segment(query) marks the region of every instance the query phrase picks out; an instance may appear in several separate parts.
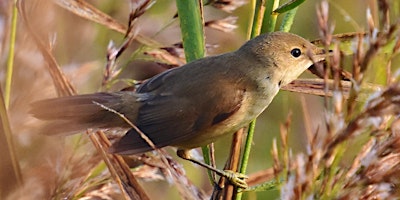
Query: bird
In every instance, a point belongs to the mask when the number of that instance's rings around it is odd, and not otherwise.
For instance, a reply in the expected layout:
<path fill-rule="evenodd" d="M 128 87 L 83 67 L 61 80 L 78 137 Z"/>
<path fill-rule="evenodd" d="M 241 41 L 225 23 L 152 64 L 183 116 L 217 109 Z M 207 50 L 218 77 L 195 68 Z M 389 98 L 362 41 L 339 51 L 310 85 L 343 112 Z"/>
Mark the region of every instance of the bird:
<path fill-rule="evenodd" d="M 65 135 L 77 133 L 86 129 L 131 128 L 126 134 L 111 146 L 109 151 L 116 154 L 129 155 L 147 152 L 154 149 L 138 133 L 137 129 L 131 127 L 118 113 L 124 116 L 150 139 L 157 149 L 169 146 L 177 147 L 177 154 L 184 159 L 192 161 L 225 176 L 222 171 L 190 158 L 189 150 L 212 143 L 223 136 L 231 134 L 246 126 L 266 109 L 278 92 L 280 88 L 294 80 L 316 62 L 323 61 L 327 54 L 325 50 L 314 45 L 305 39 L 295 34 L 283 32 L 273 32 L 260 35 L 248 41 L 235 51 L 213 56 L 205 57 L 161 73 L 147 80 L 134 91 L 101 92 L 41 100 L 33 103 L 30 112 L 37 118 L 48 122 L 41 132 L 47 135 Z M 246 187 L 243 180 L 238 186 Z"/>

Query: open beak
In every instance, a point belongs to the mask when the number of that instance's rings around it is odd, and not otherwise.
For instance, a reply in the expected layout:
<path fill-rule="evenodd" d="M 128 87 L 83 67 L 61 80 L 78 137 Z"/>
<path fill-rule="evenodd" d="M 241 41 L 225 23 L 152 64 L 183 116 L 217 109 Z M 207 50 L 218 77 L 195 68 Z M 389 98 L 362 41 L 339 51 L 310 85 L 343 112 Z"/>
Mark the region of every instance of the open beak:
<path fill-rule="evenodd" d="M 324 51 L 323 48 L 319 54 L 315 54 L 313 58 L 314 64 L 309 67 L 308 70 L 312 73 L 320 78 L 324 78 L 326 67 L 327 69 L 327 65 L 326 58 L 327 56 L 331 56 L 333 55 L 333 51 L 331 50 L 330 49 L 328 53 L 325 53 L 325 49 Z M 341 70 L 340 72 L 341 76 L 341 80 L 350 80 L 352 77 L 351 73 L 344 70 Z"/>

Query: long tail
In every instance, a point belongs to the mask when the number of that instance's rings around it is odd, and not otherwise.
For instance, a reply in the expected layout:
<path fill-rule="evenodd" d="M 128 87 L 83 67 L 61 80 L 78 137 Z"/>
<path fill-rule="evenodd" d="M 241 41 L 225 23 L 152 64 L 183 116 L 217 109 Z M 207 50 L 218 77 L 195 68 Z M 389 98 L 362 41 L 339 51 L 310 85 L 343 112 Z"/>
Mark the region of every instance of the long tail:
<path fill-rule="evenodd" d="M 129 127 L 127 123 L 118 115 L 104 108 L 109 108 L 122 114 L 134 123 L 136 122 L 137 112 L 140 102 L 136 100 L 138 99 L 138 94 L 131 92 L 117 92 L 115 93 L 99 93 L 73 96 L 44 100 L 33 103 L 30 113 L 32 113 L 34 117 L 44 120 L 48 122 L 41 132 L 48 135 L 63 134 L 71 134 L 91 128 Z"/>

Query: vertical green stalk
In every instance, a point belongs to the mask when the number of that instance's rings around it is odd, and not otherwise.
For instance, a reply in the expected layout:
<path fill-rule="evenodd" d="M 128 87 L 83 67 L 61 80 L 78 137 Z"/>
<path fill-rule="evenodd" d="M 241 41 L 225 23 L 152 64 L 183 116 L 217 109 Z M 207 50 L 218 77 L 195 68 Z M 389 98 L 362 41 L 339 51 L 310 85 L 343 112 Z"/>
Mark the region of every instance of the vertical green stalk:
<path fill-rule="evenodd" d="M 267 0 L 266 5 L 266 10 L 264 14 L 264 19 L 261 32 L 264 33 L 268 32 L 272 32 L 275 30 L 278 13 L 274 13 L 273 11 L 279 6 L 279 0 Z"/>
<path fill-rule="evenodd" d="M 203 57 L 205 52 L 204 32 L 203 25 L 204 24 L 202 16 L 202 4 L 201 0 L 195 1 L 197 0 L 189 0 L 191 1 L 183 0 L 176 0 L 178 11 L 178 15 L 179 17 L 184 50 L 187 62 L 191 62 L 192 61 Z"/>
<path fill-rule="evenodd" d="M 249 2 L 251 9 L 249 11 L 250 14 L 249 19 L 249 23 L 247 24 L 251 24 L 247 27 L 247 31 L 246 38 L 247 40 L 253 37 L 252 35 L 254 31 L 253 30 L 254 26 L 252 26 L 252 25 L 256 19 L 257 12 L 258 12 L 256 8 L 258 1 L 254 0 L 252 0 Z"/>
<path fill-rule="evenodd" d="M 10 36 L 9 53 L 7 63 L 7 68 L 5 84 L 5 88 L 4 99 L 6 108 L 8 108 L 9 107 L 11 90 L 12 76 L 13 72 L 13 68 L 15 52 L 16 31 L 17 27 L 17 13 L 16 0 L 15 0 L 12 7 L 12 16 L 11 27 Z"/>
<path fill-rule="evenodd" d="M 12 134 L 7 111 L 10 103 L 11 86 L 14 61 L 15 49 L 16 34 L 17 22 L 17 14 L 16 1 L 13 1 L 12 10 L 12 14 L 10 30 L 10 38 L 9 51 L 7 63 L 7 68 L 5 84 L 5 93 L 0 89 L 0 158 L 1 156 L 0 173 L 4 180 L 0 180 L 0 198 L 4 198 L 19 185 L 23 184 L 22 183 L 22 177 L 21 172 L 14 145 L 13 136 Z"/>
<path fill-rule="evenodd" d="M 263 20 L 265 18 L 261 17 L 264 16 L 265 9 L 264 0 L 252 0 L 257 2 L 252 2 L 252 5 L 256 6 L 254 8 L 254 10 L 253 22 L 250 26 L 252 27 L 247 30 L 251 30 L 251 34 L 246 34 L 250 37 L 246 39 L 250 39 L 253 38 L 260 34 L 261 29 Z M 250 123 L 248 133 L 246 139 L 243 153 L 242 158 L 240 164 L 239 173 L 244 174 L 246 173 L 249 158 L 251 149 L 251 146 L 254 134 L 255 129 L 256 119 L 255 119 Z M 241 200 L 242 198 L 242 193 L 238 191 L 237 190 L 236 200 Z"/>
<path fill-rule="evenodd" d="M 284 18 L 280 27 L 280 31 L 287 32 L 289 32 L 293 23 L 295 15 L 296 15 L 298 7 L 295 7 L 295 8 L 287 12 Z"/>
<path fill-rule="evenodd" d="M 275 31 L 276 21 L 278 14 L 273 12 L 279 5 L 279 0 L 267 0 L 265 12 L 261 15 L 264 15 L 264 18 L 260 17 L 259 16 L 263 6 L 263 0 L 258 0 L 255 4 L 255 11 L 253 23 L 251 28 L 249 28 L 252 32 L 248 35 L 252 38 L 260 34 L 260 32 L 270 32 Z M 253 120 L 249 126 L 248 134 L 246 140 L 243 154 L 240 167 L 240 173 L 245 174 L 247 169 L 248 161 L 255 129 L 256 120 Z M 290 30 L 292 24 L 298 7 L 295 7 L 286 14 L 284 19 L 279 30 L 287 32 Z M 242 200 L 242 193 L 238 192 L 236 196 L 236 200 Z M 262 30 L 259 28 L 262 27 Z"/>
<path fill-rule="evenodd" d="M 255 37 L 259 35 L 261 31 L 262 23 L 264 17 L 265 7 L 265 0 L 256 0 L 254 4 L 255 6 L 253 10 L 254 11 L 254 15 L 252 15 L 253 19 L 252 23 L 249 29 L 251 32 L 251 33 L 247 35 L 250 36 L 246 39 L 250 39 Z"/>
<path fill-rule="evenodd" d="M 204 57 L 205 51 L 204 30 L 203 9 L 202 0 L 189 0 L 191 1 L 183 0 L 176 0 L 176 3 L 178 11 L 178 16 L 180 21 L 180 25 L 184 50 L 187 63 L 188 62 Z M 206 147 L 202 147 L 202 151 L 205 163 L 210 164 L 211 160 L 208 146 L 204 146 Z M 207 171 L 210 179 L 213 183 L 212 173 L 208 170 Z"/>
<path fill-rule="evenodd" d="M 241 164 L 239 173 L 245 174 L 247 169 L 248 161 L 250 153 L 252 141 L 253 141 L 254 131 L 255 131 L 256 119 L 252 121 L 249 126 L 248 134 L 246 139 L 245 146 L 244 150 Z"/>

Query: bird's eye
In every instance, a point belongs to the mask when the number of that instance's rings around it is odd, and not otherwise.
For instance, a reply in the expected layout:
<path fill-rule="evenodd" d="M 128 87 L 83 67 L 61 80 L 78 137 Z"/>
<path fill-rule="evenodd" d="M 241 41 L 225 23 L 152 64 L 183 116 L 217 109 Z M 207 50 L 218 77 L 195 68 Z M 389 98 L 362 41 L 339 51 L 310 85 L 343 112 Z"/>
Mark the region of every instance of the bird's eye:
<path fill-rule="evenodd" d="M 301 50 L 299 48 L 295 48 L 291 50 L 291 55 L 296 58 L 300 56 L 301 54 Z"/>

